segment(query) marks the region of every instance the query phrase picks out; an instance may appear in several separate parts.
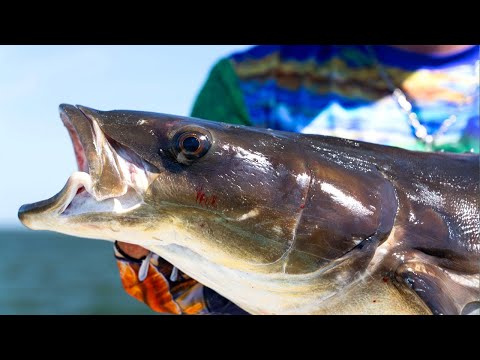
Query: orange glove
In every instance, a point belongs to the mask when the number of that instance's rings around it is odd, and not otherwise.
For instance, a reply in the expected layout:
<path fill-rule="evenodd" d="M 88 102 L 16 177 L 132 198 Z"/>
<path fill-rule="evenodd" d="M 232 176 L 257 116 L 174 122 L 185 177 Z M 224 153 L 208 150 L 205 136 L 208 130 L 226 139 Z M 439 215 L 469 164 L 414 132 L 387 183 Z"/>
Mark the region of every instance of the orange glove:
<path fill-rule="evenodd" d="M 141 259 L 136 259 L 131 257 L 121 250 L 117 243 L 115 243 L 114 251 L 120 273 L 122 284 L 127 293 L 142 302 L 146 304 L 153 310 L 157 312 L 176 314 L 206 314 L 210 312 L 207 308 L 204 298 L 204 286 L 180 271 L 176 270 L 172 265 L 155 254 L 145 256 Z M 143 281 L 140 279 L 144 277 Z"/>

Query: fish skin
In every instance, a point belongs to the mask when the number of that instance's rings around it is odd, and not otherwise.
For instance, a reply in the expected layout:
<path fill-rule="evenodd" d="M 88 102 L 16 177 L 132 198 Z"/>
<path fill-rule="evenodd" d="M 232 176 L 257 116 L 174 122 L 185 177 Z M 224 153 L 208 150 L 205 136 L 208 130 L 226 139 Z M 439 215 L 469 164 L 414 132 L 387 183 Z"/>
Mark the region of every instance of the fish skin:
<path fill-rule="evenodd" d="M 77 236 L 122 241 L 140 245 L 158 254 L 188 275 L 219 293 L 251 314 L 460 314 L 480 306 L 479 171 L 479 154 L 422 153 L 346 139 L 259 129 L 171 115 L 127 110 L 100 111 L 81 106 L 61 105 L 60 112 L 74 143 L 82 143 L 83 148 L 76 146 L 77 161 L 88 163 L 91 182 L 86 191 L 73 195 L 87 175 L 83 173 L 72 177 L 61 192 L 47 201 L 21 206 L 19 219 L 29 228 L 57 231 Z M 191 133 L 200 134 L 208 149 L 199 158 L 178 150 L 178 139 Z"/>

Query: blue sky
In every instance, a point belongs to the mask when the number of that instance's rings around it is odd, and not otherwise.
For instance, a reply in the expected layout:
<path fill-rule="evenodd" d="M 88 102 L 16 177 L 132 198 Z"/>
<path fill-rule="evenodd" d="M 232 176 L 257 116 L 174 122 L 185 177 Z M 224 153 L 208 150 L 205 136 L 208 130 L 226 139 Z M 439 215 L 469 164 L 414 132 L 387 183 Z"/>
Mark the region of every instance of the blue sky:
<path fill-rule="evenodd" d="M 62 103 L 79 104 L 103 110 L 124 109 L 154 111 L 188 116 L 195 97 L 206 78 L 209 70 L 216 61 L 229 53 L 247 48 L 249 45 L 169 46 L 0 46 L 0 226 L 19 224 L 16 211 L 22 204 L 42 200 L 52 196 L 62 188 L 70 174 L 77 169 L 70 140 L 58 115 L 58 105 Z"/>

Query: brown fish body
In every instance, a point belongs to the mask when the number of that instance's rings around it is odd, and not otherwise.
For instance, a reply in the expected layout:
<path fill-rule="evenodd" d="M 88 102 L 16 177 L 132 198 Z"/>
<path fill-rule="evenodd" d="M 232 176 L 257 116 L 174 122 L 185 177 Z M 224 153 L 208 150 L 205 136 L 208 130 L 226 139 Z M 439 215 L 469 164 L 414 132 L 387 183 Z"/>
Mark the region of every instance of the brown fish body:
<path fill-rule="evenodd" d="M 479 156 L 471 154 L 419 153 L 390 147 L 329 137 L 298 134 L 236 126 L 177 116 L 133 111 L 102 111 L 65 105 L 62 114 L 74 142 L 84 144 L 75 147 L 82 173 L 74 176 L 63 191 L 50 200 L 22 207 L 19 216 L 26 225 L 38 229 L 49 229 L 80 236 L 132 242 L 152 250 L 195 279 L 218 292 L 249 312 L 282 314 L 327 313 L 457 314 L 475 312 L 479 307 L 480 242 L 479 237 Z M 86 191 L 74 196 L 73 186 L 81 189 L 82 183 Z"/>
<path fill-rule="evenodd" d="M 480 264 L 479 215 L 478 197 L 479 193 L 479 156 L 471 154 L 417 153 L 394 148 L 335 139 L 323 139 L 321 157 L 351 172 L 349 176 L 345 174 L 344 180 L 336 183 L 345 186 L 346 193 L 370 206 L 375 214 L 379 210 L 379 215 L 360 220 L 363 226 L 370 223 L 371 229 L 381 222 L 382 228 L 376 249 L 373 245 L 371 257 L 362 249 L 363 264 L 353 267 L 362 274 L 369 274 L 368 292 L 362 291 L 360 286 L 352 292 L 355 298 L 363 296 L 372 302 L 370 309 L 383 308 L 379 304 L 393 298 L 391 294 L 385 297 L 385 293 L 393 292 L 397 296 L 402 293 L 403 306 L 400 298 L 394 301 L 398 312 L 419 313 L 419 308 L 409 308 L 412 304 L 425 305 L 435 314 L 458 314 L 478 309 L 480 296 L 479 283 Z M 356 233 L 348 213 L 339 209 L 332 209 L 335 214 L 343 213 L 349 220 L 331 221 L 348 234 Z M 415 302 L 407 292 L 403 285 L 407 285 L 424 303 Z M 325 207 L 325 202 L 320 200 L 316 203 L 318 215 Z M 319 171 L 318 179 L 324 182 L 327 176 Z M 371 223 L 377 216 L 384 220 Z M 344 309 L 350 307 L 345 304 L 336 308 Z M 330 147 L 324 144 L 330 141 L 334 144 Z M 344 303 L 349 296 L 342 295 Z M 335 244 L 346 244 L 336 240 Z M 364 228 L 363 237 L 368 232 Z M 358 309 L 359 305 L 349 305 Z"/>

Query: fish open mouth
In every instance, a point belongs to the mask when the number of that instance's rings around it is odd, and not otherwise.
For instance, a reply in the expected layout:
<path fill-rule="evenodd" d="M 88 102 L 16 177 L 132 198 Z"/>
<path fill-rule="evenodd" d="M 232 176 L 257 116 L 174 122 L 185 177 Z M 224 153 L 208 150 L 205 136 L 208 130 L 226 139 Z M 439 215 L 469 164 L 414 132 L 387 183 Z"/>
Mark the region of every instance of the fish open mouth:
<path fill-rule="evenodd" d="M 42 224 L 53 217 L 57 219 L 76 216 L 86 213 L 101 213 L 105 212 L 122 213 L 133 210 L 143 202 L 143 193 L 148 186 L 147 165 L 137 154 L 127 147 L 117 142 L 104 133 L 95 119 L 90 116 L 80 106 L 62 105 L 60 107 L 60 116 L 72 140 L 78 171 L 73 173 L 62 190 L 51 198 L 43 201 L 24 205 L 20 208 L 18 215 L 23 224 L 33 229 L 39 229 L 43 228 Z"/>

